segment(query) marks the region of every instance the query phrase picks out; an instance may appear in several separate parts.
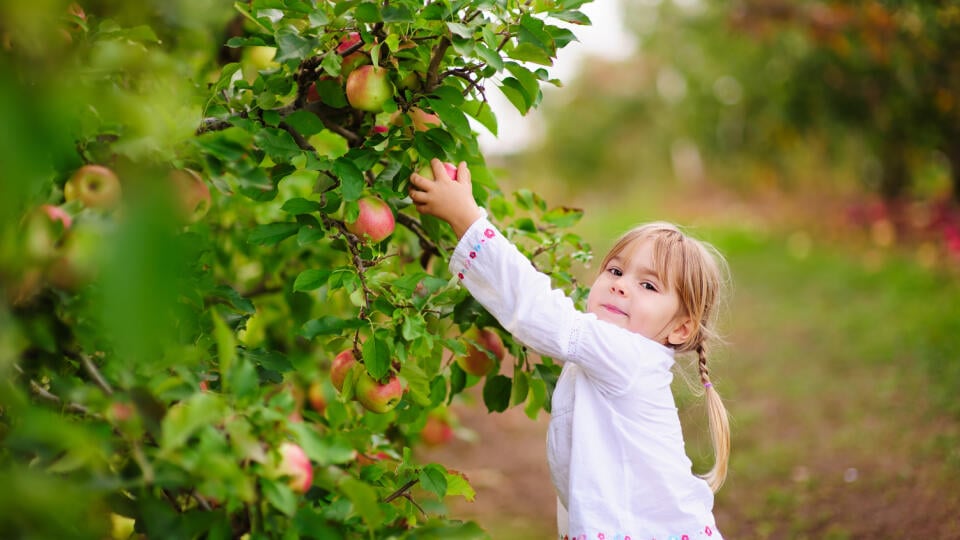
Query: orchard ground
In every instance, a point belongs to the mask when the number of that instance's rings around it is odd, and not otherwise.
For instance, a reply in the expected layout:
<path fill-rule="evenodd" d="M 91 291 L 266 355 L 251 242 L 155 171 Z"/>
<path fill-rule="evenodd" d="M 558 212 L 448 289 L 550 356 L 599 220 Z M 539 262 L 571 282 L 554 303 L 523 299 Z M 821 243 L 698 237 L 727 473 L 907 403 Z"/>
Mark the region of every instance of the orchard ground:
<path fill-rule="evenodd" d="M 960 266 L 940 261 L 931 269 L 918 262 L 911 247 L 879 247 L 856 229 L 821 219 L 827 215 L 843 216 L 842 202 L 795 198 L 742 201 L 724 193 L 700 191 L 698 199 L 650 197 L 626 210 L 609 201 L 578 198 L 587 212 L 580 232 L 591 242 L 599 258 L 617 233 L 642 220 L 665 219 L 693 226 L 694 234 L 712 241 L 727 255 L 735 282 L 723 329 L 727 341 L 713 356 L 712 373 L 732 415 L 732 462 L 727 482 L 716 497 L 717 523 L 727 538 L 807 538 L 814 539 L 897 538 L 960 538 L 956 509 L 960 507 L 960 421 L 943 407 L 943 390 L 927 370 L 930 363 L 958 361 L 954 354 L 937 357 L 935 351 L 957 351 L 957 334 L 935 330 L 960 319 Z M 461 403 L 455 410 L 470 439 L 459 438 L 443 447 L 421 452 L 422 457 L 465 472 L 477 490 L 476 502 L 453 502 L 451 516 L 478 521 L 497 540 L 555 538 L 555 499 L 545 460 L 546 413 L 531 421 L 518 406 L 499 414 L 486 414 L 477 388 L 472 389 L 473 403 Z M 680 376 L 675 383 L 690 455 L 698 471 L 710 464 L 704 412 Z M 808 208 L 818 208 L 819 221 L 814 225 Z"/>

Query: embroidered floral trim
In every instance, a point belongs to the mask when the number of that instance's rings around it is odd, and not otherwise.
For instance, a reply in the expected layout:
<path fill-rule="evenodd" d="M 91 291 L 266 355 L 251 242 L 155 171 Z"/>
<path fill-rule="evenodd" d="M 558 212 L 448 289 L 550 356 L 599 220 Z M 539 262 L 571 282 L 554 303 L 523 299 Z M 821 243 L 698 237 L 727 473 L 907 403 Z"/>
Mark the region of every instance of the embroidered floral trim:
<path fill-rule="evenodd" d="M 632 540 L 633 537 L 619 533 L 611 535 L 602 532 L 598 532 L 595 538 L 589 538 L 586 534 L 574 535 L 558 535 L 558 540 Z M 671 535 L 667 537 L 652 537 L 651 540 L 691 540 L 694 538 L 713 537 L 714 531 L 710 526 L 706 526 L 694 536 L 686 534 L 678 535 Z M 636 537 L 636 540 L 645 540 L 645 537 Z"/>
<path fill-rule="evenodd" d="M 483 236 L 478 243 L 474 244 L 465 261 L 463 267 L 457 274 L 459 280 L 464 280 L 465 275 L 472 266 L 474 260 L 482 250 L 487 239 L 492 239 L 496 234 L 493 228 L 486 228 L 483 233 Z"/>

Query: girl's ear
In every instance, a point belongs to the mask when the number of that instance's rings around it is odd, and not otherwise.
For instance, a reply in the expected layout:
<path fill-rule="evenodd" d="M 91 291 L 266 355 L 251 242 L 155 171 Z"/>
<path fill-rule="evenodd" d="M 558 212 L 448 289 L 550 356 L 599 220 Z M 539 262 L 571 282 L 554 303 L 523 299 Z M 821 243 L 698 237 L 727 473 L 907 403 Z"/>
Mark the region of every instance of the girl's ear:
<path fill-rule="evenodd" d="M 671 345 L 679 346 L 686 342 L 691 336 L 694 330 L 694 321 L 689 317 L 684 317 L 677 320 L 673 329 L 667 337 L 667 342 Z"/>

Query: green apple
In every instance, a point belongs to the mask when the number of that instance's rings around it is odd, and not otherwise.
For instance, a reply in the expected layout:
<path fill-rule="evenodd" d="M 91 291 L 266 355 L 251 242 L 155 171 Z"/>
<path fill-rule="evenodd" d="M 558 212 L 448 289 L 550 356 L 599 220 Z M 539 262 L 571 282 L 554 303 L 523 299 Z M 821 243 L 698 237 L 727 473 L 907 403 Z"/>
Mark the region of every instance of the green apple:
<path fill-rule="evenodd" d="M 419 175 L 430 180 L 436 180 L 431 164 L 427 163 L 418 170 Z M 458 170 L 455 164 L 448 162 L 443 162 L 444 169 L 448 176 L 453 180 L 457 180 Z"/>
<path fill-rule="evenodd" d="M 79 200 L 85 207 L 106 210 L 114 209 L 120 202 L 122 193 L 120 181 L 112 170 L 102 165 L 84 165 L 76 171 L 66 183 L 64 187 L 64 193 L 67 201 Z"/>
<path fill-rule="evenodd" d="M 370 112 L 378 112 L 382 111 L 385 103 L 393 97 L 394 90 L 386 69 L 369 65 L 363 65 L 353 70 L 347 78 L 346 89 L 347 100 L 354 109 Z"/>

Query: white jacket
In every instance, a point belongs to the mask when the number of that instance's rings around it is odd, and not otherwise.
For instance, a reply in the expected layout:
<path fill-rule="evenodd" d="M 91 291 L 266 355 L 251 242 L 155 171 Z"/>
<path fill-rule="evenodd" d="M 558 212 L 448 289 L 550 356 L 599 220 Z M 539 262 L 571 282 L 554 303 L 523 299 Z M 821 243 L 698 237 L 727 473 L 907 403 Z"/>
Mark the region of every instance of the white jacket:
<path fill-rule="evenodd" d="M 671 389 L 673 349 L 577 310 L 562 291 L 552 289 L 549 277 L 536 271 L 529 261 L 484 217 L 474 222 L 460 241 L 450 261 L 450 269 L 475 297 L 515 338 L 538 353 L 566 362 L 552 398 L 552 410 L 547 443 L 548 463 L 561 506 L 559 510 L 559 537 L 582 540 L 664 540 L 721 539 L 712 514 L 713 495 L 707 483 L 692 473 L 692 465 L 685 452 L 680 423 Z"/>

